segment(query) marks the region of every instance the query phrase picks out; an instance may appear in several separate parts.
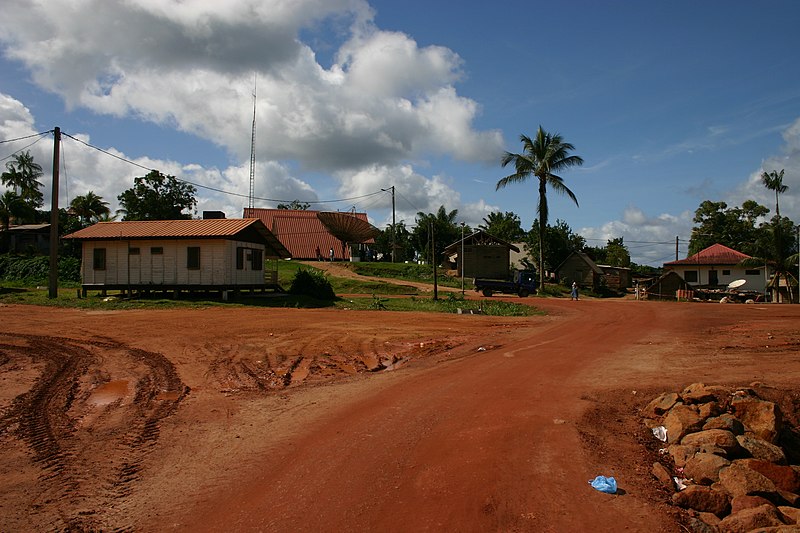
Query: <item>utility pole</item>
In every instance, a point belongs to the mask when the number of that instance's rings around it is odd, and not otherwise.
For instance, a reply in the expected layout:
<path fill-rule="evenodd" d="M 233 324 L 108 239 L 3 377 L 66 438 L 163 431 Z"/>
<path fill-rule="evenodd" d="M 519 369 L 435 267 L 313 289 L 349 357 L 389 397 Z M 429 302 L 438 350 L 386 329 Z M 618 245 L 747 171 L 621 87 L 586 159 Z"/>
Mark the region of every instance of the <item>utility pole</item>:
<path fill-rule="evenodd" d="M 396 254 L 396 221 L 395 198 L 395 186 L 391 186 L 390 188 L 384 189 L 380 189 L 385 192 L 390 190 L 392 195 L 392 243 L 391 258 L 392 264 L 396 262 L 395 252 Z"/>
<path fill-rule="evenodd" d="M 433 267 L 434 294 L 433 300 L 436 301 L 438 300 L 438 293 L 437 270 L 437 265 L 435 247 L 434 222 L 430 222 L 431 246 L 431 255 Z"/>
<path fill-rule="evenodd" d="M 59 185 L 60 150 L 61 132 L 59 127 L 54 127 L 54 141 L 53 164 L 51 194 L 51 209 L 49 255 L 49 285 L 48 298 L 58 298 L 58 230 L 59 214 L 58 207 Z"/>
<path fill-rule="evenodd" d="M 465 223 L 461 221 L 461 251 L 460 255 L 461 271 L 461 292 L 463 297 L 465 293 L 464 281 L 465 273 L 465 260 L 464 251 L 465 247 L 464 242 L 464 237 Z"/>
<path fill-rule="evenodd" d="M 675 251 L 675 259 L 676 261 L 679 260 L 679 236 L 676 236 Z"/>

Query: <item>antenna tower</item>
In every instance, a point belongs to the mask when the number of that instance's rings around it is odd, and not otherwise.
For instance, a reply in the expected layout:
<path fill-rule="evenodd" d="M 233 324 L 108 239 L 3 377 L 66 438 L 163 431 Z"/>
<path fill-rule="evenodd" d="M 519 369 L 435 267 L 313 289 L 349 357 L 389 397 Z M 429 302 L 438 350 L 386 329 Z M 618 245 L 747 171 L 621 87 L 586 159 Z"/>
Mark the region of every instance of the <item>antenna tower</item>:
<path fill-rule="evenodd" d="M 257 80 L 254 75 L 254 87 L 252 95 L 253 97 L 253 115 L 251 137 L 250 169 L 249 184 L 248 207 L 253 210 L 254 207 L 254 198 L 255 176 L 256 163 L 255 150 L 256 126 L 256 86 Z M 253 216 L 251 212 L 250 216 Z"/>

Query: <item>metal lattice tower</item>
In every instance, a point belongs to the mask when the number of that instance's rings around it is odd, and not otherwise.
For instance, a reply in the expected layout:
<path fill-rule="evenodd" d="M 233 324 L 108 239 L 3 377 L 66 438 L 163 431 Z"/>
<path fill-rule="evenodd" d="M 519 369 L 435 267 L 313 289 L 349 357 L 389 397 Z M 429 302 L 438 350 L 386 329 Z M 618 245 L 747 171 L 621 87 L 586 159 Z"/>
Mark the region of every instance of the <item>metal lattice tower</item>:
<path fill-rule="evenodd" d="M 256 128 L 256 80 L 254 76 L 253 103 L 253 114 L 251 138 L 250 170 L 249 183 L 248 208 L 253 209 L 254 207 L 254 197 L 255 177 L 256 163 L 255 150 Z"/>

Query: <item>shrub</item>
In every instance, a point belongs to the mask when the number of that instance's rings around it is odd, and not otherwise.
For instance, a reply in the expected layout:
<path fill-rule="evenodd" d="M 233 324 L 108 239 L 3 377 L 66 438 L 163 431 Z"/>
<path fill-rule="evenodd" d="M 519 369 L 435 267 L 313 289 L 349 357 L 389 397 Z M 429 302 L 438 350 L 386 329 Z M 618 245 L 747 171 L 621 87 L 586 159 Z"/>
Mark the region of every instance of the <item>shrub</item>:
<path fill-rule="evenodd" d="M 34 284 L 42 283 L 49 279 L 49 258 L 45 256 L 35 256 L 29 257 L 6 254 L 0 256 L 0 279 L 7 281 L 15 281 Z M 60 281 L 80 281 L 80 260 L 72 257 L 60 257 L 58 264 L 58 277 Z"/>
<path fill-rule="evenodd" d="M 295 295 L 306 295 L 321 300 L 334 300 L 336 296 L 330 283 L 326 275 L 320 271 L 305 269 L 299 269 L 296 273 L 292 280 L 289 293 Z"/>

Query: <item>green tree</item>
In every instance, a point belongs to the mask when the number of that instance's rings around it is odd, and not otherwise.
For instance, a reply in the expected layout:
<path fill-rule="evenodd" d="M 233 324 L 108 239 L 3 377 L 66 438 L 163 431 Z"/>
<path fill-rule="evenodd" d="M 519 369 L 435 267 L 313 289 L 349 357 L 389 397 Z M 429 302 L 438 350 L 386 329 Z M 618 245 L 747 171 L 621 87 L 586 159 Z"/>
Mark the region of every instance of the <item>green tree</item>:
<path fill-rule="evenodd" d="M 767 189 L 775 192 L 776 200 L 776 216 L 780 218 L 779 201 L 779 194 L 785 193 L 789 186 L 783 185 L 784 169 L 781 169 L 780 172 L 774 171 L 768 172 L 763 172 L 761 176 L 762 182 Z"/>
<path fill-rule="evenodd" d="M 575 251 L 582 251 L 587 243 L 583 237 L 575 233 L 565 221 L 557 219 L 555 225 L 546 226 L 543 239 L 540 239 L 538 220 L 534 222 L 525 242 L 528 253 L 536 264 L 535 257 L 543 257 L 545 269 L 553 270 L 565 260 L 569 254 Z M 544 242 L 544 252 L 540 253 L 540 242 Z"/>
<path fill-rule="evenodd" d="M 577 199 L 573 192 L 564 184 L 563 178 L 555 174 L 571 167 L 582 165 L 584 160 L 580 157 L 569 153 L 574 150 L 574 146 L 570 143 L 565 142 L 560 134 L 553 134 L 545 132 L 540 125 L 534 140 L 524 134 L 519 138 L 523 144 L 523 154 L 506 152 L 501 161 L 502 168 L 513 163 L 516 172 L 499 180 L 496 186 L 497 190 L 510 184 L 524 182 L 534 177 L 538 179 L 538 203 L 537 208 L 539 227 L 546 228 L 548 218 L 547 185 L 560 194 L 565 194 L 578 205 Z M 543 231 L 540 235 L 539 252 L 539 269 L 540 286 L 544 287 L 545 274 L 544 269 L 544 246 L 542 240 L 544 236 Z"/>
<path fill-rule="evenodd" d="M 761 224 L 756 244 L 757 252 L 749 259 L 742 261 L 741 266 L 754 268 L 768 266 L 772 272 L 771 286 L 779 286 L 780 280 L 785 280 L 786 287 L 796 286 L 798 282 L 797 273 L 798 251 L 797 244 L 794 239 L 783 239 L 782 235 L 791 235 L 796 225 L 789 218 L 776 216 L 771 221 Z M 793 292 L 789 291 L 790 302 L 793 302 Z"/>
<path fill-rule="evenodd" d="M 399 263 L 413 258 L 414 250 L 412 242 L 411 234 L 402 220 L 394 225 L 395 259 Z M 376 243 L 375 245 L 376 251 L 383 254 L 383 258 L 387 261 L 391 259 L 391 252 L 393 239 L 392 236 L 392 227 L 390 224 L 387 229 L 382 231 L 380 235 L 376 238 Z"/>
<path fill-rule="evenodd" d="M 585 251 L 596 263 L 605 265 L 621 267 L 631 267 L 630 255 L 628 250 L 623 243 L 623 237 L 618 238 L 609 239 L 605 247 L 588 247 Z"/>
<path fill-rule="evenodd" d="M 0 175 L 0 180 L 5 185 L 13 188 L 15 193 L 23 200 L 30 204 L 34 209 L 39 208 L 43 205 L 43 194 L 39 189 L 43 186 L 39 179 L 43 174 L 41 166 L 35 162 L 29 151 L 25 151 L 14 155 L 13 160 L 6 163 L 6 171 Z"/>
<path fill-rule="evenodd" d="M 446 211 L 443 205 L 434 213 L 428 213 L 418 212 L 416 218 L 416 226 L 413 232 L 413 242 L 415 249 L 425 261 L 431 262 L 435 261 L 440 262 L 444 248 L 450 244 L 460 239 L 461 231 L 460 226 L 454 223 L 459 210 Z M 435 250 L 431 256 L 431 227 L 433 227 L 434 234 Z"/>
<path fill-rule="evenodd" d="M 758 219 L 769 213 L 769 209 L 752 200 L 743 201 L 742 207 L 735 207 L 729 208 L 725 202 L 713 202 L 705 199 L 695 212 L 694 224 L 689 244 L 689 255 L 692 255 L 713 244 L 719 243 L 749 255 L 758 255 L 759 228 L 756 226 Z"/>
<path fill-rule="evenodd" d="M 495 237 L 510 243 L 518 242 L 525 237 L 525 231 L 522 229 L 520 217 L 516 214 L 512 212 L 492 212 L 483 218 L 483 223 L 478 228 Z"/>
<path fill-rule="evenodd" d="M 142 177 L 135 177 L 134 186 L 118 196 L 121 207 L 120 212 L 124 213 L 124 220 L 164 220 L 191 219 L 191 213 L 184 213 L 184 210 L 192 210 L 196 207 L 195 187 L 187 183 L 180 181 L 175 176 L 165 175 L 155 170 Z"/>
<path fill-rule="evenodd" d="M 296 199 L 289 202 L 291 203 L 285 204 L 282 203 L 278 204 L 277 209 L 290 210 L 308 210 L 311 204 L 307 202 L 301 202 Z"/>
<path fill-rule="evenodd" d="M 90 191 L 86 194 L 81 196 L 76 196 L 70 203 L 70 208 L 75 215 L 79 217 L 80 221 L 85 225 L 98 220 L 102 217 L 110 215 L 110 210 L 108 206 L 108 202 L 106 202 L 92 191 Z"/>

